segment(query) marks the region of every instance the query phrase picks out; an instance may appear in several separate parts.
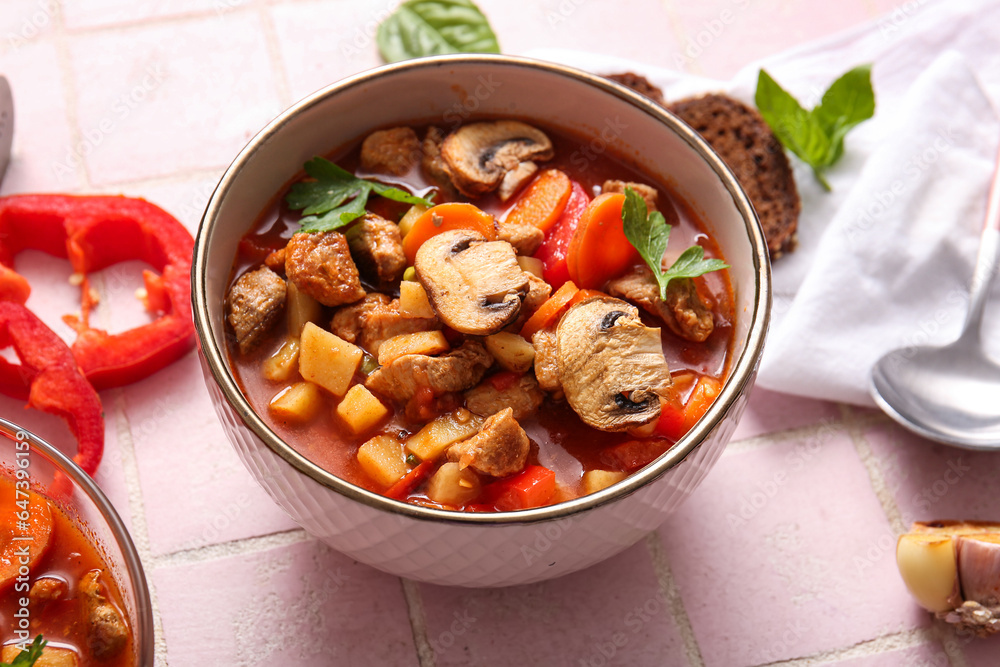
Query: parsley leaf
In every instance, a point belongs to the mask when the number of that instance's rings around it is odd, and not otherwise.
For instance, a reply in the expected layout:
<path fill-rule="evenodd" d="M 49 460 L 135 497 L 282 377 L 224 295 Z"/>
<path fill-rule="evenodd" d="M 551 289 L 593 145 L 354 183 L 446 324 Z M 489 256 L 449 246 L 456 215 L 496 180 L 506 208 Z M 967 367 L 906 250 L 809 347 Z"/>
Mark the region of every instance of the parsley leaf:
<path fill-rule="evenodd" d="M 824 94 L 820 104 L 808 112 L 764 70 L 760 71 L 755 97 L 755 102 L 762 116 L 783 145 L 812 167 L 815 177 L 828 192 L 831 188 L 822 173 L 843 155 L 845 135 L 855 126 L 875 115 L 875 98 L 871 83 L 871 65 L 862 65 L 847 72 L 834 82 Z"/>
<path fill-rule="evenodd" d="M 694 245 L 686 249 L 666 272 L 662 268 L 662 259 L 667 247 L 671 228 L 660 211 L 648 213 L 645 200 L 628 186 L 625 191 L 625 200 L 622 211 L 623 229 L 626 237 L 650 268 L 659 286 L 661 299 L 666 300 L 666 293 L 669 282 L 674 279 L 693 278 L 713 271 L 729 268 L 728 264 L 719 259 L 704 259 L 704 249 L 700 246 Z"/>
<path fill-rule="evenodd" d="M 0 662 L 0 667 L 32 667 L 41 656 L 44 648 L 47 643 L 43 638 L 42 635 L 38 635 L 26 651 L 22 651 L 15 657 L 11 663 Z"/>
<path fill-rule="evenodd" d="M 364 215 L 368 197 L 373 193 L 400 202 L 432 206 L 433 202 L 406 192 L 400 189 L 369 180 L 360 179 L 333 163 L 321 157 L 316 157 L 305 164 L 305 172 L 315 180 L 299 182 L 293 185 L 286 197 L 286 202 L 292 210 L 301 210 L 304 216 L 300 222 L 303 232 L 323 232 L 337 229 Z"/>
<path fill-rule="evenodd" d="M 471 0 L 407 0 L 378 27 L 376 39 L 380 53 L 386 62 L 395 62 L 421 56 L 467 52 L 500 53 L 499 42 L 486 17 Z"/>

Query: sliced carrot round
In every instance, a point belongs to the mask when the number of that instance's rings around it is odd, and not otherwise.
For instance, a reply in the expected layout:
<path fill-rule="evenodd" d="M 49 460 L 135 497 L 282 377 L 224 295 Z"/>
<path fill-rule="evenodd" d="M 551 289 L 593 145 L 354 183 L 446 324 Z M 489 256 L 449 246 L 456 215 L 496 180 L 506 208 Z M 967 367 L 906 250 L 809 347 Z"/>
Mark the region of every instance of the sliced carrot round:
<path fill-rule="evenodd" d="M 572 189 L 572 182 L 564 172 L 556 169 L 548 169 L 539 174 L 518 199 L 506 217 L 508 223 L 536 226 L 545 233 L 557 222 L 566 206 Z"/>
<path fill-rule="evenodd" d="M 567 261 L 570 278 L 582 289 L 598 289 L 606 282 L 627 270 L 640 257 L 623 232 L 622 209 L 625 198 L 622 193 L 605 193 L 595 198 L 584 211 L 569 246 Z"/>
<path fill-rule="evenodd" d="M 17 487 L 18 481 L 0 475 L 0 591 L 4 590 L 25 574 L 25 567 L 29 572 L 44 555 L 50 545 L 53 527 L 52 511 L 47 499 L 25 487 L 28 479 L 20 480 L 22 489 Z"/>
<path fill-rule="evenodd" d="M 412 227 L 402 241 L 404 251 L 411 266 L 419 247 L 430 238 L 445 231 L 457 229 L 469 229 L 480 232 L 487 240 L 492 241 L 498 239 L 494 217 L 469 203 L 451 202 L 432 207 L 426 211 L 414 222 Z"/>
<path fill-rule="evenodd" d="M 529 341 L 536 332 L 546 328 L 555 321 L 563 310 L 569 307 L 570 302 L 579 291 L 575 284 L 571 281 L 567 281 L 538 308 L 528 319 L 524 324 L 521 331 L 521 336 Z"/>

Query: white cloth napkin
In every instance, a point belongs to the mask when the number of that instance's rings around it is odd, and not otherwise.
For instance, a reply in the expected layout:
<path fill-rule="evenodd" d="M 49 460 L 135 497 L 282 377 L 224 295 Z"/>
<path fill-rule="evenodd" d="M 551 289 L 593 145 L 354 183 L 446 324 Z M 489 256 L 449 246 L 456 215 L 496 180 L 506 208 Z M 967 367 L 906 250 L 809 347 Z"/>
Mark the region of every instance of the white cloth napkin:
<path fill-rule="evenodd" d="M 751 104 L 759 70 L 764 68 L 808 108 L 814 105 L 828 85 L 848 68 L 871 61 L 877 103 L 876 116 L 848 134 L 844 157 L 827 175 L 834 192 L 826 193 L 815 181 L 808 167 L 791 157 L 802 202 L 798 249 L 773 262 L 774 307 L 758 383 L 772 390 L 862 405 L 873 405 L 868 393 L 870 370 L 877 359 L 891 349 L 910 344 L 945 344 L 957 337 L 966 312 L 967 297 L 1000 135 L 1000 124 L 990 100 L 1000 101 L 1000 2 L 980 0 L 909 3 L 882 18 L 848 32 L 750 64 L 728 82 L 710 80 L 650 65 L 595 54 L 558 50 L 537 50 L 527 54 L 601 74 L 635 70 L 662 88 L 668 101 L 706 91 L 724 91 Z M 1000 354 L 1000 289 L 987 309 L 985 336 L 991 353 Z"/>

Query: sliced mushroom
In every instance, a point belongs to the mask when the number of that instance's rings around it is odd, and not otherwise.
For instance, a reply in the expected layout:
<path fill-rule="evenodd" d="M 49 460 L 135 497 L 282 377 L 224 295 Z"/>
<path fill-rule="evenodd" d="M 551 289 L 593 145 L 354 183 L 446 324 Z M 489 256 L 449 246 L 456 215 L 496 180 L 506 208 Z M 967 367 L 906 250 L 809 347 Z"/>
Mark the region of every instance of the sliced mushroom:
<path fill-rule="evenodd" d="M 571 307 L 561 319 L 556 331 L 559 372 L 563 390 L 570 405 L 585 423 L 599 430 L 620 431 L 644 425 L 657 419 L 660 414 L 660 398 L 668 396 L 672 385 L 669 369 L 663 354 L 659 329 L 649 328 L 642 324 L 636 307 L 624 301 L 608 297 L 598 297 L 585 300 Z"/>
<path fill-rule="evenodd" d="M 433 237 L 424 243 L 417 252 L 414 264 L 416 276 L 427 292 L 430 303 L 443 323 L 459 332 L 471 335 L 487 335 L 497 332 L 517 317 L 529 286 L 529 279 L 519 266 L 511 244 L 501 241 L 488 241 L 480 233 L 470 230 L 451 230 Z"/>
<path fill-rule="evenodd" d="M 508 198 L 537 170 L 537 165 L 521 166 L 536 160 L 549 160 L 553 155 L 553 146 L 546 134 L 535 128 L 519 121 L 502 120 L 498 121 L 472 123 L 465 125 L 445 138 L 441 146 L 441 155 L 453 183 L 460 192 L 469 197 L 474 197 L 496 190 L 503 182 L 504 193 Z"/>

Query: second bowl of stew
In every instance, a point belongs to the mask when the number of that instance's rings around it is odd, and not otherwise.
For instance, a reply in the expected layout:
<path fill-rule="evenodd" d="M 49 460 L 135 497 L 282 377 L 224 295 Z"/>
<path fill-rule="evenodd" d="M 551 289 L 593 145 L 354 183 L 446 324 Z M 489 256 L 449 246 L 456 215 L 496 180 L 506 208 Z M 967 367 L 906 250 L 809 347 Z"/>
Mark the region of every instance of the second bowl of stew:
<path fill-rule="evenodd" d="M 525 583 L 577 570 L 627 547 L 656 526 L 694 489 L 720 455 L 745 405 L 762 347 L 770 300 L 767 254 L 758 222 L 737 181 L 694 131 L 650 101 L 604 79 L 560 66 L 504 56 L 452 56 L 418 60 L 374 70 L 323 89 L 280 115 L 251 142 L 227 171 L 209 204 L 197 239 L 193 298 L 207 380 L 226 431 L 248 469 L 284 509 L 311 533 L 358 560 L 399 575 L 439 583 L 475 586 Z"/>

